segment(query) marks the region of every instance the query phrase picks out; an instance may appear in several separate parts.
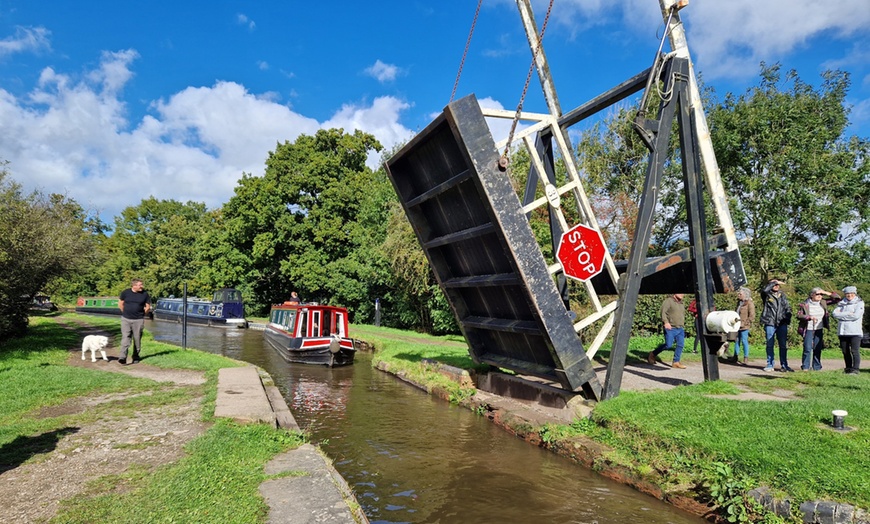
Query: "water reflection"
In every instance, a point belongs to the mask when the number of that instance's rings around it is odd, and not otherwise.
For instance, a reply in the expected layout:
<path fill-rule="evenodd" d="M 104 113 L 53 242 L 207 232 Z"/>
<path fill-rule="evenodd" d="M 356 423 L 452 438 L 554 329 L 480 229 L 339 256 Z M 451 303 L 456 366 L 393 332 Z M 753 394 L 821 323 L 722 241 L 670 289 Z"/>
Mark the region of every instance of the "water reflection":
<path fill-rule="evenodd" d="M 260 332 L 252 330 L 228 330 L 188 326 L 188 346 L 250 362 L 267 370 L 284 396 L 299 425 L 310 432 L 312 441 L 319 444 L 351 487 L 372 523 L 445 523 L 537 521 L 559 523 L 701 523 L 705 521 L 679 511 L 659 501 L 601 477 L 561 457 L 529 445 L 467 410 L 451 406 L 389 375 L 372 369 L 370 355 L 359 352 L 354 365 L 333 369 L 315 366 L 289 365 L 265 343 Z M 146 327 L 157 340 L 180 344 L 180 329 L 176 324 L 147 322 Z"/>

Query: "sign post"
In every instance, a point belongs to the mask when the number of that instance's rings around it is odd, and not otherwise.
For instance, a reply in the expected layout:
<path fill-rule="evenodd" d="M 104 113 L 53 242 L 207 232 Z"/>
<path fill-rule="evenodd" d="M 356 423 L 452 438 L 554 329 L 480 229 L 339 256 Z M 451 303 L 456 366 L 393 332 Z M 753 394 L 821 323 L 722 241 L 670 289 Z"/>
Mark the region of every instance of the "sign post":
<path fill-rule="evenodd" d="M 565 232 L 562 236 L 557 253 L 557 257 L 562 266 L 565 275 L 584 282 L 599 274 L 603 270 L 606 250 L 602 236 L 599 230 L 580 224 Z"/>

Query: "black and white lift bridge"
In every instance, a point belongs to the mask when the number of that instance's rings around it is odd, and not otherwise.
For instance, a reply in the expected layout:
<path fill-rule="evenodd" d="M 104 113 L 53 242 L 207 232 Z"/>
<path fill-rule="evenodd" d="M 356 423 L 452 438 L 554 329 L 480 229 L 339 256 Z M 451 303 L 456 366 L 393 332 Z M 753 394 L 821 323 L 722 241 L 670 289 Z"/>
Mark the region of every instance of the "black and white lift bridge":
<path fill-rule="evenodd" d="M 638 294 L 690 293 L 697 298 L 699 319 L 707 319 L 713 308 L 713 294 L 732 292 L 746 281 L 735 233 L 713 151 L 679 12 L 687 0 L 659 0 L 671 51 L 663 54 L 664 38 L 651 67 L 569 112 L 561 110 L 529 1 L 517 0 L 549 111 L 545 114 L 482 109 L 473 94 L 447 104 L 445 111 L 388 161 L 385 166 L 411 225 L 454 312 L 475 361 L 550 381 L 594 401 L 614 397 L 620 390 Z M 562 263 L 545 259 L 526 217 L 539 206 L 547 206 L 554 254 L 563 233 L 570 228 L 562 209 L 562 196 L 570 194 L 583 224 L 597 231 L 599 227 L 577 169 L 567 134 L 568 128 L 642 90 L 648 97 L 657 88 L 671 96 L 661 97 L 656 120 L 639 115 L 634 127 L 650 150 L 646 177 L 628 261 L 616 261 L 606 251 L 603 272 L 583 283 L 595 312 L 579 319 L 567 309 L 567 289 Z M 655 259 L 647 256 L 673 121 L 677 122 L 683 189 L 688 217 L 689 247 Z M 522 203 L 512 187 L 498 151 L 511 144 L 494 142 L 484 117 L 518 119 L 528 124 L 512 138 L 527 147 L 532 163 Z M 705 380 L 719 379 L 717 352 L 728 336 L 698 321 Z M 615 333 L 603 387 L 591 360 L 611 332 Z M 720 233 L 713 235 L 705 228 L 704 191 L 712 203 Z M 554 158 L 557 148 L 568 178 L 557 183 Z M 578 333 L 589 330 L 583 337 L 592 340 L 585 348 Z M 535 198 L 540 183 L 546 196 Z"/>

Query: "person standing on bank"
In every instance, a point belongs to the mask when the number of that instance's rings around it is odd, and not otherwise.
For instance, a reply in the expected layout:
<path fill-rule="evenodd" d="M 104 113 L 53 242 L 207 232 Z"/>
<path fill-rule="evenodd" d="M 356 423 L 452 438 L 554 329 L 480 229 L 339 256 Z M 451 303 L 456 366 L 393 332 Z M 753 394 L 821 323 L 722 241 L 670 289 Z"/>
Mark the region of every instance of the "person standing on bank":
<path fill-rule="evenodd" d="M 682 302 L 684 294 L 679 293 L 668 296 L 664 301 L 661 308 L 661 317 L 664 327 L 665 342 L 648 354 L 647 358 L 648 364 L 655 365 L 657 361 L 657 357 L 661 352 L 674 346 L 674 356 L 672 367 L 679 369 L 686 369 L 686 366 L 680 362 L 681 357 L 684 346 L 685 332 L 685 310 Z"/>
<path fill-rule="evenodd" d="M 737 292 L 738 303 L 736 309 L 740 321 L 740 325 L 734 345 L 734 354 L 732 360 L 735 363 L 739 362 L 740 345 L 743 349 L 743 365 L 748 364 L 749 344 L 749 334 L 756 315 L 755 306 L 751 296 L 751 291 L 745 287 L 741 287 Z"/>
<path fill-rule="evenodd" d="M 767 364 L 763 371 L 774 371 L 774 344 L 779 343 L 780 371 L 787 372 L 795 371 L 789 367 L 787 359 L 787 332 L 791 319 L 792 314 L 791 307 L 785 294 L 781 289 L 782 282 L 776 279 L 771 279 L 761 292 L 764 305 L 760 320 L 765 330 L 766 342 Z"/>
<path fill-rule="evenodd" d="M 119 307 L 122 311 L 121 326 L 122 339 L 119 358 L 119 364 L 126 365 L 128 352 L 132 340 L 134 347 L 131 363 L 139 363 L 141 351 L 141 337 L 144 326 L 144 318 L 151 308 L 151 297 L 143 288 L 143 281 L 137 278 L 132 280 L 131 287 L 122 291 L 119 297 Z"/>
<path fill-rule="evenodd" d="M 798 333 L 802 336 L 804 341 L 801 367 L 801 371 L 821 370 L 821 353 L 824 348 L 823 340 L 824 336 L 824 329 L 829 328 L 829 315 L 827 306 L 840 300 L 840 295 L 825 291 L 818 287 L 814 287 L 805 301 L 798 305 Z"/>
<path fill-rule="evenodd" d="M 857 288 L 853 286 L 847 286 L 842 290 L 845 296 L 837 305 L 832 313 L 833 317 L 839 321 L 838 332 L 839 339 L 845 362 L 845 374 L 859 374 L 860 364 L 860 344 L 863 334 L 862 322 L 864 311 L 864 302 L 857 294 Z"/>

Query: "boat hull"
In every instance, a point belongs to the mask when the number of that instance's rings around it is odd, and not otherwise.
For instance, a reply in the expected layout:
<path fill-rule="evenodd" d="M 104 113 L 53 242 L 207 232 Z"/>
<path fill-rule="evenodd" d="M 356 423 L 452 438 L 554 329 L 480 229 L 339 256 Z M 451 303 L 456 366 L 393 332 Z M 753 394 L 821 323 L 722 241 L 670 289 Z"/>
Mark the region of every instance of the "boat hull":
<path fill-rule="evenodd" d="M 245 319 L 230 319 L 190 314 L 187 314 L 187 323 L 215 327 L 219 327 L 232 329 L 239 328 L 245 328 L 249 325 Z M 154 315 L 154 319 L 160 321 L 167 321 L 181 323 L 183 319 L 181 313 L 169 312 L 157 310 Z"/>
<path fill-rule="evenodd" d="M 267 326 L 264 332 L 264 338 L 287 362 L 314 365 L 324 365 L 330 367 L 344 366 L 353 364 L 356 351 L 353 339 L 347 338 L 329 337 L 296 338 L 283 331 Z"/>
<path fill-rule="evenodd" d="M 119 307 L 118 301 L 118 297 L 79 297 L 75 309 L 75 313 L 121 316 L 122 312 Z M 153 312 L 151 311 L 145 314 L 145 318 L 153 319 Z"/>
<path fill-rule="evenodd" d="M 186 306 L 187 323 L 192 324 L 224 328 L 248 328 L 248 323 L 244 316 L 244 307 L 241 297 L 241 293 L 232 288 L 224 288 L 215 292 L 212 300 L 191 297 L 187 299 L 172 297 L 158 299 L 154 312 L 155 320 L 182 323 Z"/>

